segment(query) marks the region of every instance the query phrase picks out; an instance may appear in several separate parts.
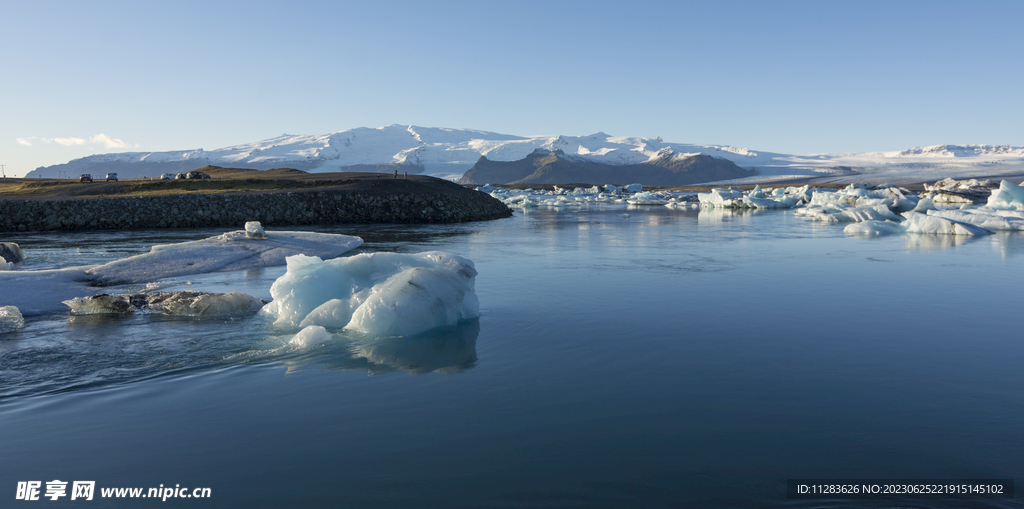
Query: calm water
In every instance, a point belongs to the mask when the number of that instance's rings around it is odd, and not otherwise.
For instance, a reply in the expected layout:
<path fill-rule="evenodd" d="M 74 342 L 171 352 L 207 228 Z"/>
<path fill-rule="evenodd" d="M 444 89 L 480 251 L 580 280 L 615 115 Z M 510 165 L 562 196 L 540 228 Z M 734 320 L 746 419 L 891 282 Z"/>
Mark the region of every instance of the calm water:
<path fill-rule="evenodd" d="M 475 261 L 482 317 L 455 329 L 412 338 L 341 336 L 331 344 L 305 350 L 287 346 L 290 335 L 269 328 L 257 318 L 200 321 L 141 316 L 121 318 L 49 316 L 29 318 L 27 327 L 0 340 L 0 508 L 30 505 L 13 499 L 17 480 L 96 480 L 96 501 L 38 502 L 38 506 L 151 507 L 158 501 L 99 499 L 100 487 L 210 486 L 212 499 L 168 500 L 173 506 L 247 507 L 1024 507 L 1020 499 L 971 505 L 960 502 L 787 502 L 786 478 L 1013 478 L 1024 491 L 1024 391 L 1019 306 L 1023 299 L 1024 236 L 1004 234 L 968 240 L 925 236 L 864 239 L 844 236 L 841 226 L 816 224 L 783 211 L 744 214 L 610 207 L 570 211 L 534 210 L 502 221 L 441 226 L 361 226 L 319 230 L 360 235 L 367 243 L 355 252 L 446 250 Z M 148 250 L 151 244 L 207 238 L 224 230 L 29 235 L 17 240 L 32 257 L 31 269 L 102 262 Z M 236 290 L 269 299 L 269 286 L 284 268 L 198 276 L 164 282 L 162 289 Z"/>

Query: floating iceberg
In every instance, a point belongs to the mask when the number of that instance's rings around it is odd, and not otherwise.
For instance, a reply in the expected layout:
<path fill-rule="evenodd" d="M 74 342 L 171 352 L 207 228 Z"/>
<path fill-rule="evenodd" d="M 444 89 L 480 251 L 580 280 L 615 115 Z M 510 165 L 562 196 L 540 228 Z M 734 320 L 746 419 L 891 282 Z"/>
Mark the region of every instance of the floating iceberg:
<path fill-rule="evenodd" d="M 898 221 L 902 219 L 884 205 L 868 206 L 854 206 L 839 202 L 820 205 L 811 205 L 795 210 L 795 215 L 823 222 L 851 222 L 874 221 Z"/>
<path fill-rule="evenodd" d="M 473 263 L 465 258 L 442 252 L 427 252 L 418 254 L 374 253 L 324 261 L 317 257 L 299 255 L 287 258 L 287 272 L 272 285 L 271 292 L 274 300 L 263 308 L 259 314 L 274 320 L 276 326 L 297 329 L 313 325 L 325 327 L 344 328 L 377 335 L 411 335 L 439 327 L 455 326 L 459 321 L 479 317 L 479 305 L 474 289 L 476 271 Z"/>
<path fill-rule="evenodd" d="M 988 235 L 992 233 L 991 231 L 971 224 L 963 223 L 940 217 L 912 212 L 906 212 L 902 215 L 907 219 L 903 224 L 906 228 L 907 233 L 942 234 L 953 235 Z"/>
<path fill-rule="evenodd" d="M 965 223 L 989 230 L 1001 230 L 1024 231 L 1024 218 L 1018 217 L 1009 217 L 992 213 L 985 213 L 984 209 L 973 209 L 971 210 L 929 210 L 927 215 L 943 218 L 961 223 Z"/>
<path fill-rule="evenodd" d="M 287 257 L 299 254 L 315 255 L 324 258 L 332 258 L 360 246 L 363 242 L 361 238 L 352 236 L 306 232 L 273 231 L 263 239 L 250 238 L 247 231 L 226 232 L 221 235 L 197 241 L 153 246 L 150 252 L 118 260 L 88 269 L 86 273 L 102 284 L 118 284 L 151 282 L 164 278 L 203 273 L 243 270 L 284 264 Z"/>
<path fill-rule="evenodd" d="M 979 181 L 975 179 L 958 181 L 951 178 L 946 178 L 931 185 L 924 184 L 925 192 L 921 194 L 921 198 L 929 198 L 935 203 L 946 205 L 953 204 L 976 204 L 984 202 L 992 193 L 993 188 L 998 186 L 990 180 Z"/>
<path fill-rule="evenodd" d="M 1016 185 L 1008 181 L 1004 180 L 1000 184 L 999 189 L 993 191 L 987 202 L 987 207 L 998 209 L 1011 209 L 1024 210 L 1024 188 Z"/>
<path fill-rule="evenodd" d="M 941 217 L 913 212 L 906 212 L 902 215 L 907 219 L 903 222 L 869 220 L 848 225 L 844 229 L 844 233 L 856 235 L 877 235 L 910 233 L 915 234 L 925 234 L 971 236 L 990 235 L 991 231 L 981 227 L 948 219 Z"/>
<path fill-rule="evenodd" d="M 642 192 L 634 195 L 626 200 L 629 203 L 633 205 L 666 205 L 669 201 L 656 196 L 649 192 Z"/>
<path fill-rule="evenodd" d="M 750 191 L 745 193 L 735 188 L 714 188 L 708 193 L 698 193 L 698 199 L 703 207 L 749 209 L 779 209 L 792 208 L 809 201 L 814 190 L 807 186 L 762 190 L 759 185 Z"/>
<path fill-rule="evenodd" d="M 866 221 L 849 224 L 844 229 L 844 233 L 852 235 L 871 235 L 871 236 L 906 233 L 906 226 L 898 222 L 882 220 L 866 220 Z"/>
<path fill-rule="evenodd" d="M 24 319 L 18 308 L 14 306 L 0 306 L 0 334 L 15 331 L 24 327 Z"/>
<path fill-rule="evenodd" d="M 148 312 L 174 316 L 197 317 L 209 317 L 253 313 L 262 308 L 265 302 L 249 295 L 237 292 L 223 294 L 191 291 L 157 292 L 145 294 L 121 294 L 117 295 L 99 294 L 94 296 L 71 299 L 63 302 L 75 315 L 100 314 L 118 314 L 134 312 Z"/>

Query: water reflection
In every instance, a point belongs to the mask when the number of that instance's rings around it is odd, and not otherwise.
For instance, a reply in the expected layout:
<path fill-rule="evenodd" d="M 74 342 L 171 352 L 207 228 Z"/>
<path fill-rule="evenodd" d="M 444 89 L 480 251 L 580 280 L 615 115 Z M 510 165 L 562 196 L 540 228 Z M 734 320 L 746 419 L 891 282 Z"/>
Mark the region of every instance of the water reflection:
<path fill-rule="evenodd" d="M 365 370 L 374 375 L 402 371 L 417 375 L 438 372 L 444 374 L 454 374 L 473 368 L 477 363 L 476 343 L 480 330 L 479 320 L 471 320 L 452 328 L 430 331 L 413 336 L 379 337 L 368 337 L 345 333 L 336 335 L 332 344 L 325 345 L 329 356 L 322 351 L 313 351 L 308 355 L 283 361 L 289 373 L 310 365 L 318 365 L 328 370 Z"/>
<path fill-rule="evenodd" d="M 943 250 L 977 241 L 980 237 L 961 235 L 914 234 L 906 234 L 906 249 L 910 251 L 936 251 Z"/>
<path fill-rule="evenodd" d="M 759 209 L 735 209 L 719 208 L 701 208 L 697 214 L 698 224 L 709 224 L 707 225 L 736 221 L 745 222 L 750 219 L 753 215 L 765 212 Z"/>

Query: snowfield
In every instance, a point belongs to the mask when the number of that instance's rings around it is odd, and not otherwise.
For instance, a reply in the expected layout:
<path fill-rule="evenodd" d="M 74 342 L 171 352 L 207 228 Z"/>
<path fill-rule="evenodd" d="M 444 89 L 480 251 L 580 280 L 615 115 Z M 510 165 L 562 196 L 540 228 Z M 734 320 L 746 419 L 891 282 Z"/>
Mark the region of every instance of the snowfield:
<path fill-rule="evenodd" d="M 1004 145 L 936 145 L 889 152 L 845 153 L 793 155 L 719 145 L 707 145 L 666 142 L 659 138 L 619 137 L 600 132 L 584 136 L 517 136 L 477 130 L 391 125 L 377 128 L 363 127 L 321 135 L 284 135 L 265 140 L 211 150 L 196 149 L 165 152 L 129 152 L 94 155 L 51 167 L 38 168 L 27 175 L 53 177 L 57 168 L 76 174 L 95 164 L 119 163 L 136 169 L 119 167 L 124 177 L 159 174 L 160 164 L 187 164 L 196 168 L 208 165 L 257 169 L 288 167 L 310 172 L 332 172 L 366 168 L 359 165 L 406 165 L 412 173 L 418 172 L 455 180 L 484 156 L 496 162 L 521 160 L 535 150 L 561 151 L 568 157 L 615 165 L 642 163 L 669 154 L 681 158 L 701 154 L 727 159 L 743 168 L 756 170 L 759 176 L 738 181 L 716 182 L 723 184 L 760 183 L 813 177 L 820 183 L 884 182 L 901 183 L 932 181 L 945 177 L 961 178 L 1024 175 L 1024 148 Z"/>

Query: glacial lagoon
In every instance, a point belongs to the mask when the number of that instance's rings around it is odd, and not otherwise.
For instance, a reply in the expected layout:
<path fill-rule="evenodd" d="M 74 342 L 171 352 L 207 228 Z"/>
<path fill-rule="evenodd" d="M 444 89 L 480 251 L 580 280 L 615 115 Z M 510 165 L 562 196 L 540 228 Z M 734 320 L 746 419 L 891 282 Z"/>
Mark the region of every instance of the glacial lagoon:
<path fill-rule="evenodd" d="M 891 507 L 1024 507 L 1021 501 L 787 501 L 787 478 L 1012 479 L 1024 490 L 1019 461 L 1024 457 L 1024 350 L 1017 310 L 1024 297 L 1024 234 L 1008 231 L 980 237 L 937 235 L 850 236 L 841 225 L 813 222 L 788 211 L 738 211 L 635 206 L 594 205 L 561 209 L 531 208 L 505 220 L 449 225 L 349 225 L 314 230 L 360 236 L 366 243 L 350 253 L 447 251 L 475 262 L 480 319 L 412 337 L 379 337 L 335 330 L 332 340 L 304 348 L 289 343 L 296 331 L 280 331 L 258 316 L 198 320 L 140 314 L 122 317 L 51 314 L 27 317 L 25 329 L 0 336 L 0 472 L 8 507 L 17 481 L 94 480 L 99 487 L 209 486 L 210 500 L 172 500 L 179 507 Z M 22 269 L 46 269 L 103 263 L 146 251 L 153 245 L 204 239 L 225 229 L 29 234 L 16 239 L 29 256 Z M 157 284 L 159 290 L 239 291 L 265 299 L 285 267 L 175 277 Z M 157 501 L 99 499 L 95 507 L 150 507 Z"/>

